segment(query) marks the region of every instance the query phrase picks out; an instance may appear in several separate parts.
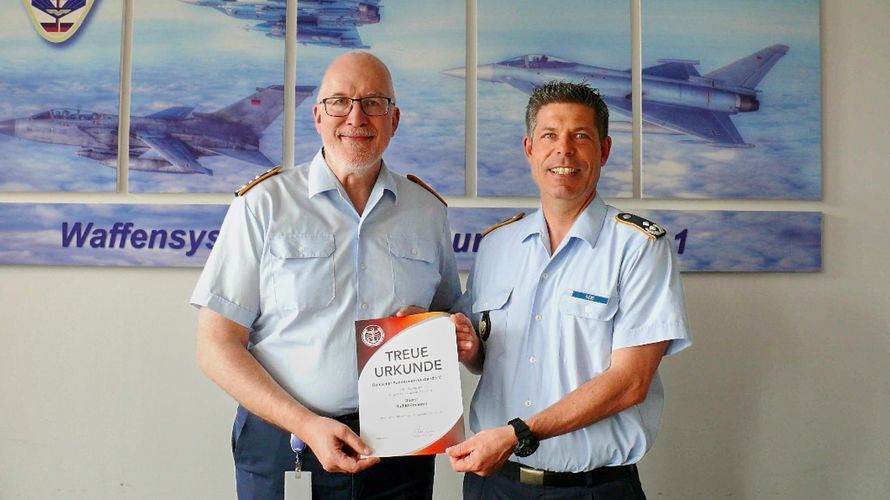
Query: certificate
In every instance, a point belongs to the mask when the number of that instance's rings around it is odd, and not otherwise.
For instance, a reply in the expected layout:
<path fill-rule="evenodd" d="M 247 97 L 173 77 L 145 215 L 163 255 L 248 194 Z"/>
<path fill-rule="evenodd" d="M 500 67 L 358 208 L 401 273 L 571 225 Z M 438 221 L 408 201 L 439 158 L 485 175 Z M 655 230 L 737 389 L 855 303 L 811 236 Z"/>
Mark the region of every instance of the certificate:
<path fill-rule="evenodd" d="M 454 326 L 448 314 L 432 312 L 407 316 L 356 321 L 359 406 L 361 437 L 372 450 L 373 457 L 442 454 L 446 448 L 464 440 L 463 406 Z"/>

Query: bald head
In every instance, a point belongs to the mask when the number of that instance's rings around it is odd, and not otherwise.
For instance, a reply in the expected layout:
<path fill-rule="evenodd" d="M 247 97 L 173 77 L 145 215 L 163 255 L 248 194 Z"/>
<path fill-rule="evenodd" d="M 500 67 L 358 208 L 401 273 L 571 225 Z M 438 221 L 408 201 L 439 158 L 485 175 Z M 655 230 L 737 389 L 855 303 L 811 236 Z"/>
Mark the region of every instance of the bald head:
<path fill-rule="evenodd" d="M 368 83 L 378 88 L 374 93 L 390 98 L 395 102 L 395 93 L 391 75 L 385 64 L 377 57 L 367 52 L 351 52 L 338 57 L 328 66 L 321 83 L 318 94 L 322 98 L 329 96 L 336 92 L 340 92 L 345 88 L 355 88 L 359 82 Z"/>
<path fill-rule="evenodd" d="M 318 102 L 313 108 L 316 128 L 323 142 L 325 159 L 342 183 L 348 175 L 365 175 L 372 184 L 381 164 L 382 156 L 399 124 L 400 111 L 396 106 L 392 78 L 388 69 L 377 57 L 365 52 L 352 52 L 339 57 L 329 65 L 318 90 Z M 369 116 L 360 100 L 373 97 L 389 99 L 388 105 L 375 108 Z M 340 101 L 349 100 L 347 115 L 342 114 L 343 108 L 331 115 L 324 104 L 325 99 Z M 379 114 L 384 108 L 387 113 Z"/>

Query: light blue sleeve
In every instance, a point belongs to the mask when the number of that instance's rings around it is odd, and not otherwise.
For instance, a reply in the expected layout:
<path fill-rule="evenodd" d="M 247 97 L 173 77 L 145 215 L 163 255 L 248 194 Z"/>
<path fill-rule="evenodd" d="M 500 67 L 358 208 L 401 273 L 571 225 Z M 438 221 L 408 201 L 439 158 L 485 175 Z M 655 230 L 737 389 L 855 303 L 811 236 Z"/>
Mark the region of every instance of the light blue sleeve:
<path fill-rule="evenodd" d="M 250 328 L 258 316 L 260 308 L 260 263 L 263 251 L 264 233 L 262 226 L 247 205 L 245 198 L 239 197 L 232 202 L 223 222 L 219 235 L 209 256 L 190 300 L 191 304 L 197 307 L 207 307 L 243 326 Z"/>
<path fill-rule="evenodd" d="M 680 279 L 678 262 L 667 239 L 646 240 L 622 262 L 619 290 L 620 301 L 614 320 L 612 350 L 670 340 L 666 355 L 678 352 L 691 345 L 683 288 Z"/>

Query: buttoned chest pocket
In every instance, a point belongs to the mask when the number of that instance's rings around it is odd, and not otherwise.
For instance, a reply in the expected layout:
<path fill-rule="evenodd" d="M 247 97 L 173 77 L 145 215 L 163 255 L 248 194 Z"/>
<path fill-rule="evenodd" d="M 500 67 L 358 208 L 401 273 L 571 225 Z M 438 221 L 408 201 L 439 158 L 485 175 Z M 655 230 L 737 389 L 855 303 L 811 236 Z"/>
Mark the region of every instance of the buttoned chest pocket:
<path fill-rule="evenodd" d="M 312 235 L 285 235 L 274 237 L 270 243 L 270 264 L 276 305 L 285 310 L 307 311 L 324 307 L 331 303 L 335 295 L 335 281 L 333 257 L 335 246 L 333 234 L 314 234 Z"/>
<path fill-rule="evenodd" d="M 437 249 L 433 241 L 395 235 L 388 238 L 388 244 L 392 269 L 394 293 L 403 306 L 413 305 L 425 308 L 430 306 L 441 278 L 439 271 Z"/>
<path fill-rule="evenodd" d="M 598 297 L 591 294 L 583 294 L 586 298 L 576 297 L 569 294 L 560 297 L 559 303 L 562 331 L 562 341 L 567 351 L 579 349 L 592 350 L 596 352 L 607 353 L 611 352 L 613 324 L 613 320 L 618 308 L 618 300 L 614 297 L 606 299 L 608 303 L 602 303 L 589 298 Z"/>
<path fill-rule="evenodd" d="M 507 333 L 508 321 L 508 309 L 513 288 L 496 288 L 480 291 L 477 298 L 472 307 L 474 318 L 478 320 L 478 327 L 477 331 L 483 339 L 487 358 L 496 358 L 503 354 L 508 341 Z"/>

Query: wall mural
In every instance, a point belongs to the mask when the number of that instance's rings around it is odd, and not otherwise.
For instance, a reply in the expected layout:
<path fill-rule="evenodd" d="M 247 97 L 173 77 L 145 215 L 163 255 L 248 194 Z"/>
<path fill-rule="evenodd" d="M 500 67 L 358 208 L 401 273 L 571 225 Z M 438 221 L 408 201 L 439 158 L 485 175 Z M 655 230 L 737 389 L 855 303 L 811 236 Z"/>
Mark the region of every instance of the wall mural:
<path fill-rule="evenodd" d="M 201 267 L 217 237 L 227 206 L 221 205 L 30 204 L 0 203 L 0 231 L 5 236 L 0 242 L 0 262 L 10 264 L 102 265 Z M 751 271 L 794 272 L 817 271 L 821 268 L 821 214 L 817 212 L 709 211 L 650 210 L 634 212 L 670 229 L 666 237 L 674 243 L 683 271 Z M 469 271 L 484 231 L 496 223 L 521 212 L 529 214 L 534 208 L 448 208 L 453 245 L 460 271 Z"/>
<path fill-rule="evenodd" d="M 54 17 L 42 11 L 36 14 L 20 1 L 8 6 L 0 18 L 0 143 L 0 192 L 108 192 L 117 190 L 117 128 L 119 105 L 122 9 L 120 2 L 102 1 L 87 9 L 85 5 L 66 16 Z M 84 10 L 89 10 L 88 15 L 73 22 Z M 43 37 L 48 36 L 59 43 L 49 41 Z"/>
<path fill-rule="evenodd" d="M 599 88 L 603 96 L 614 95 L 623 102 L 630 93 L 631 42 L 629 3 L 580 0 L 561 2 L 557 10 L 550 3 L 531 0 L 492 0 L 478 3 L 477 130 L 477 193 L 481 196 L 537 196 L 537 190 L 530 177 L 522 146 L 525 131 L 524 114 L 529 95 L 535 86 L 551 80 L 586 81 Z M 625 116 L 610 102 L 610 131 L 613 141 L 611 157 L 602 172 L 598 192 L 607 197 L 631 197 L 631 127 L 629 115 Z M 593 81 L 593 76 L 606 73 L 610 75 L 609 80 Z M 596 65 L 618 68 L 614 71 L 584 64 L 595 60 Z M 463 67 L 448 72 L 454 76 L 464 76 Z"/>
<path fill-rule="evenodd" d="M 445 2 L 434 0 L 393 0 L 382 3 L 375 1 L 343 2 L 308 2 L 306 9 L 311 10 L 316 5 L 337 7 L 338 13 L 345 5 L 352 16 L 339 21 L 344 25 L 356 24 L 347 33 L 327 36 L 318 34 L 327 24 L 320 21 L 324 16 L 319 12 L 315 24 L 297 22 L 297 85 L 306 87 L 318 85 L 328 64 L 339 55 L 358 48 L 371 51 L 388 65 L 393 77 L 397 104 L 401 111 L 400 125 L 385 155 L 388 167 L 396 172 L 416 174 L 444 195 L 465 195 L 465 129 L 466 103 L 464 82 L 445 75 L 441 71 L 465 64 L 466 42 L 466 11 L 463 2 Z M 296 112 L 295 164 L 309 162 L 322 145 L 315 129 L 310 105 Z M 316 101 L 323 97 L 316 94 L 312 97 Z M 308 35 L 303 24 L 309 24 Z"/>
<path fill-rule="evenodd" d="M 599 89 L 611 108 L 612 156 L 603 171 L 599 192 L 607 198 L 633 198 L 633 168 L 639 168 L 643 198 L 817 199 L 821 198 L 819 5 L 817 0 L 777 4 L 763 0 L 717 1 L 705 9 L 687 0 L 674 0 L 643 5 L 643 94 L 634 98 L 642 105 L 643 163 L 634 167 L 631 157 L 630 20 L 628 4 L 573 0 L 556 9 L 538 2 L 494 0 L 478 4 L 476 193 L 466 193 L 465 131 L 466 15 L 463 3 L 391 0 L 305 0 L 297 6 L 297 64 L 295 161 L 307 162 L 320 146 L 310 112 L 323 70 L 332 59 L 350 50 L 369 49 L 391 67 L 403 121 L 385 157 L 393 171 L 417 174 L 443 194 L 477 200 L 537 196 L 522 150 L 525 104 L 533 86 L 554 79 L 588 82 Z M 286 0 L 162 0 L 134 5 L 128 170 L 130 192 L 229 192 L 282 160 Z M 35 22 L 26 9 L 0 20 L 0 64 L 4 69 L 0 106 L 0 191 L 116 191 L 121 2 L 96 2 L 69 39 L 51 44 L 36 29 L 61 32 L 78 24 L 65 17 Z M 0 202 L 0 264 L 163 266 L 202 266 L 216 239 L 226 205 L 20 203 Z M 821 213 L 788 211 L 632 210 L 668 229 L 684 271 L 810 272 L 821 270 Z M 469 270 L 485 228 L 528 208 L 457 208 L 448 208 L 459 268 Z"/>
<path fill-rule="evenodd" d="M 642 109 L 643 119 L 667 130 L 668 134 L 643 134 L 642 196 L 660 198 L 821 199 L 821 86 L 819 23 L 819 0 L 777 2 L 766 0 L 713 0 L 705 6 L 692 0 L 643 3 L 643 92 Z"/>

